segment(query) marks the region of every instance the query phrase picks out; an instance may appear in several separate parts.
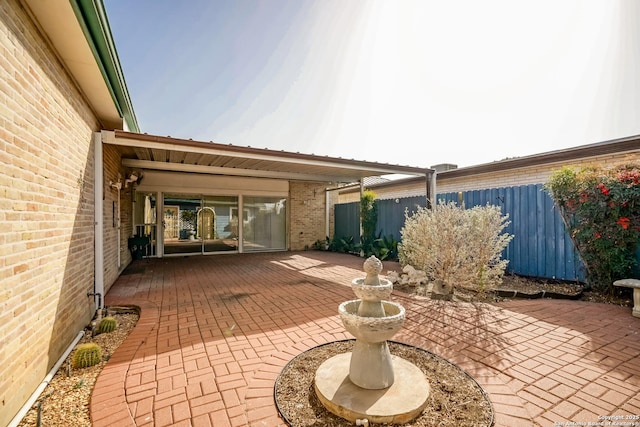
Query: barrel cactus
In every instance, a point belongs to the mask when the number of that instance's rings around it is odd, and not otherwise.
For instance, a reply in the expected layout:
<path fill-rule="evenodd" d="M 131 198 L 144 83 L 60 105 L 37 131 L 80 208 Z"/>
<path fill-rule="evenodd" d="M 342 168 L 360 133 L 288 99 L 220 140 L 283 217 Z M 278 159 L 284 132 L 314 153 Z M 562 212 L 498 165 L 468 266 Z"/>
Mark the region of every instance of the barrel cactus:
<path fill-rule="evenodd" d="M 109 317 L 105 317 L 101 319 L 97 326 L 97 331 L 99 334 L 102 333 L 108 333 L 114 331 L 117 327 L 117 322 L 115 318 L 110 316 Z"/>
<path fill-rule="evenodd" d="M 102 360 L 102 355 L 101 348 L 95 343 L 85 343 L 78 346 L 73 356 L 72 360 L 72 364 L 74 368 L 83 368 L 93 366 L 101 362 Z"/>

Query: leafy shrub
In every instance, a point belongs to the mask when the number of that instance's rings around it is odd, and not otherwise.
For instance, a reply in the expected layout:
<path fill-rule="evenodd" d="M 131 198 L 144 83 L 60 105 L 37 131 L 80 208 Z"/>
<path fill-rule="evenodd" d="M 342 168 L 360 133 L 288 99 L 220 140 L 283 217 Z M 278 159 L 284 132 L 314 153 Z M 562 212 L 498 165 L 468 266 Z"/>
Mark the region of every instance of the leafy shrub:
<path fill-rule="evenodd" d="M 330 241 L 328 243 L 327 249 L 332 252 L 349 253 L 356 253 L 356 245 L 353 236 L 343 237 L 335 237 Z"/>
<path fill-rule="evenodd" d="M 631 276 L 633 269 L 637 264 L 636 252 L 640 235 L 640 165 L 619 164 L 608 167 L 593 166 L 580 168 L 565 167 L 553 173 L 545 187 L 556 203 L 571 237 L 585 265 L 588 284 L 594 288 L 603 291 L 613 292 L 613 281 Z"/>
<path fill-rule="evenodd" d="M 502 215 L 499 207 L 493 206 L 476 207 L 469 209 L 458 207 L 453 202 L 446 204 L 441 202 L 432 209 L 420 208 L 411 216 L 405 210 L 405 224 L 401 231 L 402 241 L 398 246 L 399 258 L 402 265 L 410 265 L 425 272 L 430 280 L 438 283 L 451 290 L 456 286 L 475 288 L 481 291 L 488 290 L 500 284 L 508 261 L 501 259 L 501 253 L 514 236 L 502 232 L 509 223 L 506 216 Z"/>
<path fill-rule="evenodd" d="M 394 261 L 398 259 L 398 243 L 393 236 L 394 235 L 389 234 L 389 235 L 375 239 L 373 243 L 373 253 L 366 256 L 375 255 L 378 259 L 383 260 L 394 260 Z"/>

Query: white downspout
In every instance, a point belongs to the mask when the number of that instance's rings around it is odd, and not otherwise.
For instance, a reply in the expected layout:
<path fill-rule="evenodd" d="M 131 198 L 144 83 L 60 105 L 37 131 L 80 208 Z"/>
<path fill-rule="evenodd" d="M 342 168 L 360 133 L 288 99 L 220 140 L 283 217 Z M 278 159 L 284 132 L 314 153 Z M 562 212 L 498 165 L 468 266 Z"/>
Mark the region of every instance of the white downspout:
<path fill-rule="evenodd" d="M 103 200 L 104 185 L 103 172 L 103 147 L 101 133 L 97 131 L 94 135 L 94 233 L 94 302 L 97 295 L 98 299 L 97 309 L 101 309 L 104 295 L 104 223 Z"/>
<path fill-rule="evenodd" d="M 116 205 L 117 212 L 116 220 L 117 234 L 117 263 L 118 271 L 120 271 L 121 265 L 121 221 L 120 208 L 121 186 L 117 186 L 117 207 Z"/>
<path fill-rule="evenodd" d="M 71 352 L 80 339 L 84 337 L 84 331 L 81 330 L 56 363 L 30 397 L 11 421 L 7 427 L 16 427 L 22 420 L 37 400 L 67 357 Z"/>

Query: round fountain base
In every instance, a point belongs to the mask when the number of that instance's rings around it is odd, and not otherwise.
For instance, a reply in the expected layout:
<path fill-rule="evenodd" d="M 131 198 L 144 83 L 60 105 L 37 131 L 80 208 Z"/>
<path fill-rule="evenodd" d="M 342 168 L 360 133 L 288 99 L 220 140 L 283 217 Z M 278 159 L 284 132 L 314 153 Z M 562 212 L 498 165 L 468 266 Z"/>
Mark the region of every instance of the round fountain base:
<path fill-rule="evenodd" d="M 332 413 L 354 423 L 359 419 L 365 418 L 374 423 L 391 423 L 400 424 L 409 422 L 418 416 L 426 406 L 430 391 L 430 385 L 422 371 L 413 364 L 397 356 L 392 356 L 392 363 L 396 381 L 389 388 L 376 390 L 366 389 L 357 386 L 349 378 L 349 370 L 351 353 L 342 353 L 327 360 L 316 370 L 314 385 L 316 394 L 323 405 Z"/>

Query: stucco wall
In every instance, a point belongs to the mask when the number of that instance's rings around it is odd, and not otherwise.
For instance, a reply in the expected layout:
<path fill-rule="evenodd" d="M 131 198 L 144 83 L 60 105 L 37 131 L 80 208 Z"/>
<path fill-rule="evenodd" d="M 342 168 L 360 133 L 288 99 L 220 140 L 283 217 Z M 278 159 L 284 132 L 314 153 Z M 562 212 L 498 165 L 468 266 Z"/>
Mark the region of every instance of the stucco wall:
<path fill-rule="evenodd" d="M 92 132 L 99 129 L 98 122 L 62 65 L 17 0 L 5 0 L 0 3 L 0 169 L 0 425 L 7 425 L 75 336 L 89 321 L 93 313 L 93 302 L 85 294 L 93 289 L 93 155 Z"/>

